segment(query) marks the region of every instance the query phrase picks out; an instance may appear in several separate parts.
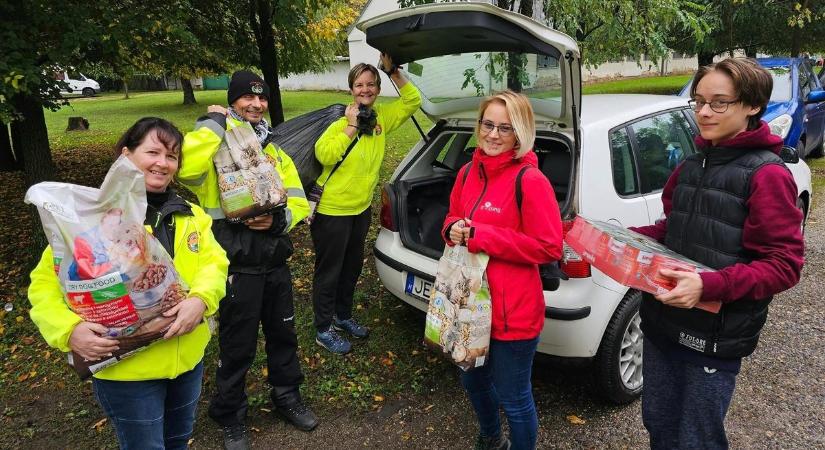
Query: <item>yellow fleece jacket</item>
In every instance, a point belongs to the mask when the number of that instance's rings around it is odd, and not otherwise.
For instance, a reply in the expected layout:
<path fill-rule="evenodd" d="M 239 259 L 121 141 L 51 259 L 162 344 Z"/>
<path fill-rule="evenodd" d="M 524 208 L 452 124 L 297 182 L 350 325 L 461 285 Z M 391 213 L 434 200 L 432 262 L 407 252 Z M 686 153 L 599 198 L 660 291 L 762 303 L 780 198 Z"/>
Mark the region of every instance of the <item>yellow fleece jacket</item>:
<path fill-rule="evenodd" d="M 212 220 L 200 207 L 190 204 L 194 215 L 175 214 L 174 265 L 180 276 L 190 287 L 189 295 L 203 300 L 206 306 L 205 318 L 217 313 L 219 301 L 225 296 L 228 262 L 224 251 L 214 238 L 211 229 Z M 155 342 L 140 352 L 94 374 L 98 379 L 125 381 L 138 381 L 156 379 L 172 379 L 192 369 L 202 360 L 205 348 L 212 334 L 205 320 L 191 332 L 185 335 Z M 82 321 L 66 304 L 54 266 L 52 249 L 48 246 L 43 253 L 40 262 L 32 272 L 28 295 L 31 305 L 30 316 L 49 345 L 64 352 L 70 352 L 68 342 L 74 327 Z"/>

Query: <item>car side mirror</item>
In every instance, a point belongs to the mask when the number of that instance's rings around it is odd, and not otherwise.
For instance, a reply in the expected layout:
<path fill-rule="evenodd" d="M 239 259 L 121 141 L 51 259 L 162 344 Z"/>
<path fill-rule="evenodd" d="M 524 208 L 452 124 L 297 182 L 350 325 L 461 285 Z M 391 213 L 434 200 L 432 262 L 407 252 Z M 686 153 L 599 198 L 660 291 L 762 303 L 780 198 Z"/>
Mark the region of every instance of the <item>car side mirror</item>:
<path fill-rule="evenodd" d="M 825 101 L 825 90 L 818 89 L 820 90 L 815 90 L 810 92 L 805 101 L 805 104 L 816 103 L 820 102 Z"/>
<path fill-rule="evenodd" d="M 783 146 L 779 154 L 780 158 L 786 163 L 793 164 L 798 163 L 800 159 L 798 152 L 795 148 L 785 145 L 787 146 Z"/>

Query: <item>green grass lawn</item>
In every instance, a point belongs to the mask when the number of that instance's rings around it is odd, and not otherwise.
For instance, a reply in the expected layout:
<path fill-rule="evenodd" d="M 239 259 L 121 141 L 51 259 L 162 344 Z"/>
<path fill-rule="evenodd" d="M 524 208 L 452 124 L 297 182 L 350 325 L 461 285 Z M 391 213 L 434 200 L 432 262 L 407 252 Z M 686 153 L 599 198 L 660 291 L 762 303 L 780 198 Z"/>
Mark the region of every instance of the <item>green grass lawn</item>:
<path fill-rule="evenodd" d="M 675 94 L 692 78 L 692 74 L 684 75 L 657 76 L 651 77 L 638 77 L 595 83 L 584 86 L 583 91 L 584 94 L 607 94 L 630 93 L 638 93 L 659 94 L 668 95 Z"/>
<path fill-rule="evenodd" d="M 226 91 L 198 91 L 194 94 L 199 104 L 182 106 L 182 93 L 178 91 L 146 92 L 132 92 L 126 101 L 121 93 L 107 93 L 97 97 L 72 99 L 71 104 L 55 112 L 46 112 L 46 120 L 52 149 L 56 151 L 72 148 L 94 147 L 99 148 L 112 146 L 123 132 L 138 119 L 149 115 L 163 117 L 173 122 L 184 132 L 190 131 L 196 119 L 205 113 L 209 104 L 226 104 Z M 642 77 L 591 84 L 583 87 L 584 94 L 615 93 L 646 93 L 673 94 L 686 83 L 691 75 L 676 75 L 661 77 Z M 348 103 L 352 98 L 344 92 L 324 91 L 288 91 L 281 93 L 286 119 L 336 103 Z M 407 122 L 397 133 L 396 139 L 390 139 L 390 150 L 409 149 L 419 136 L 412 123 Z M 90 121 L 90 131 L 65 131 L 69 116 L 83 116 Z M 420 112 L 416 116 L 426 132 L 431 123 Z M 383 98 L 379 101 L 390 101 L 393 99 Z"/>

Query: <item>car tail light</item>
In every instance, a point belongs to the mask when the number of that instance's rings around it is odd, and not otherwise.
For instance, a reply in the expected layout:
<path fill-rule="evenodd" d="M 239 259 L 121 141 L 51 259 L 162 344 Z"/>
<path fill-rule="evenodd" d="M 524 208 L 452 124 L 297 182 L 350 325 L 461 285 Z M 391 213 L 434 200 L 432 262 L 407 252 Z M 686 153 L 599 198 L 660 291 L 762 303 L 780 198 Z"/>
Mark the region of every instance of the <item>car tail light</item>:
<path fill-rule="evenodd" d="M 381 198 L 382 204 L 380 214 L 380 220 L 381 226 L 391 231 L 398 231 L 395 223 L 392 203 L 390 199 L 389 186 L 385 186 L 382 190 Z"/>
<path fill-rule="evenodd" d="M 560 263 L 560 268 L 571 278 L 586 278 L 591 276 L 591 268 L 590 264 L 583 260 L 583 258 L 564 242 L 563 244 L 563 254 Z M 573 225 L 574 221 L 563 221 L 563 236 L 564 238 Z"/>

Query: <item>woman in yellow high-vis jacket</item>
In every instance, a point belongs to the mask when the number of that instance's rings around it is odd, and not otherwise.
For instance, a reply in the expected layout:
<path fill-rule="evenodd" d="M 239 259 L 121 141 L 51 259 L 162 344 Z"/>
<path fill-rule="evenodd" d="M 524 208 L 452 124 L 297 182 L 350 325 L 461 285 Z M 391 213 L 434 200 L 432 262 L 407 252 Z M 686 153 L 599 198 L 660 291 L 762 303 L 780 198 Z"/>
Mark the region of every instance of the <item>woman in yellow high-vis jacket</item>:
<path fill-rule="evenodd" d="M 176 318 L 164 338 L 138 353 L 94 374 L 93 385 L 97 400 L 113 424 L 121 448 L 186 448 L 193 429 L 196 408 L 201 389 L 204 351 L 211 334 L 205 318 L 217 312 L 218 303 L 225 293 L 228 262 L 224 251 L 213 237 L 210 217 L 200 208 L 183 200 L 169 186 L 179 166 L 182 135 L 170 122 L 156 118 L 142 118 L 121 137 L 116 147 L 117 155 L 123 154 L 144 172 L 148 203 L 146 223 L 173 259 L 176 270 L 190 288 L 189 296 L 165 314 Z M 48 344 L 64 352 L 73 351 L 90 361 L 99 360 L 118 348 L 118 341 L 101 337 L 107 327 L 84 321 L 67 307 L 53 264 L 52 249 L 47 247 L 32 274 L 28 295 L 32 306 L 30 315 Z"/>
<path fill-rule="evenodd" d="M 362 270 L 365 239 L 371 220 L 371 203 L 385 152 L 386 136 L 402 125 L 420 105 L 421 97 L 416 87 L 405 78 L 389 56 L 381 54 L 381 67 L 399 88 L 400 98 L 388 104 L 374 104 L 379 94 L 381 80 L 377 69 L 369 64 L 357 64 L 349 73 L 348 82 L 354 101 L 346 109 L 345 116 L 330 125 L 316 143 L 315 156 L 324 168 L 317 182 L 325 187 L 310 227 L 316 256 L 313 283 L 313 301 L 317 343 L 333 353 L 344 354 L 350 351 L 351 343 L 337 331 L 343 331 L 354 337 L 365 338 L 369 331 L 352 318 L 352 305 L 355 286 Z M 366 119 L 373 110 L 377 115 L 372 120 Z M 339 167 L 333 172 L 334 167 L 343 159 Z"/>

